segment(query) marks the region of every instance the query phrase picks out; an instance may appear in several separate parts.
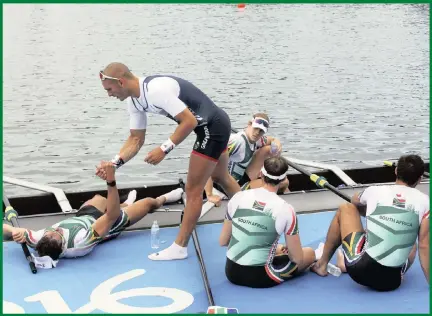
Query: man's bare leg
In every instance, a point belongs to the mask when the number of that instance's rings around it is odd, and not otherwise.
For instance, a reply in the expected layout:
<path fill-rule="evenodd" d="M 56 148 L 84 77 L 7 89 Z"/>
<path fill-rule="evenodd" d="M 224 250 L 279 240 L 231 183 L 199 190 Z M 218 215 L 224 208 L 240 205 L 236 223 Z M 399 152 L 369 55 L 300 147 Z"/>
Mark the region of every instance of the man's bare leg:
<path fill-rule="evenodd" d="M 146 198 L 139 200 L 128 206 L 124 207 L 124 211 L 128 214 L 130 225 L 132 225 L 139 221 L 143 218 L 151 211 L 160 208 L 163 204 L 177 201 L 177 200 L 181 199 L 181 195 L 184 191 L 181 189 L 176 189 L 164 195 L 160 196 L 156 198 Z"/>
<path fill-rule="evenodd" d="M 309 247 L 304 247 L 303 250 L 303 262 L 302 264 L 298 266 L 298 271 L 300 272 L 304 271 L 310 267 L 315 261 L 316 260 L 315 253 L 314 249 L 313 249 Z"/>
<path fill-rule="evenodd" d="M 139 221 L 143 218 L 151 211 L 158 208 L 163 205 L 162 199 L 158 198 L 159 199 L 150 198 L 146 198 L 137 201 L 131 205 L 129 206 L 124 207 L 123 209 L 129 217 L 130 225 L 132 225 Z"/>
<path fill-rule="evenodd" d="M 100 211 L 104 213 L 106 212 L 107 204 L 107 200 L 106 198 L 102 196 L 97 194 L 92 198 L 81 205 L 80 209 L 85 206 L 92 206 L 96 208 Z"/>
<path fill-rule="evenodd" d="M 338 249 L 337 254 L 337 262 L 336 266 L 340 269 L 342 273 L 346 273 L 347 272 L 346 268 L 344 255 L 342 250 L 340 249 Z"/>
<path fill-rule="evenodd" d="M 106 198 L 102 196 L 97 194 L 92 198 L 84 203 L 83 204 L 80 208 L 90 205 L 96 208 L 103 213 L 105 213 L 107 208 L 107 200 Z M 136 197 L 136 190 L 133 190 L 129 192 L 127 200 L 119 206 L 122 208 L 132 204 L 135 201 Z"/>
<path fill-rule="evenodd" d="M 298 272 L 301 272 L 305 270 L 311 266 L 316 260 L 315 252 L 313 248 L 308 247 L 304 247 L 302 248 L 303 252 L 303 263 L 299 266 L 298 267 Z M 278 244 L 276 250 L 275 255 L 277 256 L 284 255 L 288 254 L 287 247 L 283 244 Z"/>
<path fill-rule="evenodd" d="M 330 225 L 323 251 L 321 258 L 311 267 L 311 270 L 322 276 L 328 276 L 327 267 L 328 263 L 334 254 L 337 248 L 341 245 L 342 241 L 341 236 L 346 236 L 353 232 L 359 232 L 364 231 L 361 222 L 360 215 L 356 207 L 350 203 L 345 203 L 340 206 Z"/>
<path fill-rule="evenodd" d="M 342 273 L 346 273 L 347 272 L 346 268 L 344 255 L 342 250 L 339 249 L 337 252 L 337 267 L 339 267 L 340 268 Z M 417 249 L 417 245 L 415 243 L 411 251 L 410 252 L 408 259 L 408 266 L 406 267 L 405 274 L 412 265 L 414 263 Z"/>
<path fill-rule="evenodd" d="M 149 255 L 149 259 L 156 260 L 168 260 L 183 259 L 187 258 L 187 247 L 189 239 L 193 231 L 200 216 L 203 202 L 203 193 L 206 182 L 211 175 L 216 166 L 217 162 L 212 160 L 207 157 L 203 157 L 197 154 L 191 153 L 188 174 L 186 185 L 186 197 L 187 199 L 182 223 L 180 227 L 180 230 L 174 243 L 169 247 L 157 253 Z"/>
<path fill-rule="evenodd" d="M 234 178 L 229 174 L 228 169 L 229 156 L 228 151 L 224 151 L 221 155 L 218 162 L 213 171 L 211 175 L 213 181 L 217 183 L 222 186 L 225 192 L 228 196 L 230 198 L 235 194 L 241 190 L 240 186 Z"/>

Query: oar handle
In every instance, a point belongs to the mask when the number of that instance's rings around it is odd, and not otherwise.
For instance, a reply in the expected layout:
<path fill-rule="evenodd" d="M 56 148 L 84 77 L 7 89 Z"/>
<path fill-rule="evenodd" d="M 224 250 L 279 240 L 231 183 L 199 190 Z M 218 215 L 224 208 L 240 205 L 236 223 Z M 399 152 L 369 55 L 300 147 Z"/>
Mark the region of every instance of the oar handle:
<path fill-rule="evenodd" d="M 20 227 L 18 223 L 17 218 L 18 214 L 17 213 L 10 204 L 10 203 L 4 191 L 3 192 L 3 201 L 6 207 L 5 211 L 6 217 L 7 220 L 11 222 L 14 227 Z M 20 243 L 26 258 L 29 263 L 30 268 L 33 274 L 37 274 L 37 270 L 34 262 L 26 243 Z"/>
<path fill-rule="evenodd" d="M 351 202 L 351 197 L 344 193 L 339 190 L 333 186 L 324 178 L 312 173 L 287 159 L 286 158 L 288 165 L 289 165 L 298 171 L 308 176 L 312 182 L 313 182 L 320 188 L 326 188 L 336 194 L 343 199 L 344 199 L 348 202 Z"/>
<path fill-rule="evenodd" d="M 389 161 L 385 161 L 382 163 L 386 166 L 391 167 L 396 167 L 396 163 L 394 162 Z"/>

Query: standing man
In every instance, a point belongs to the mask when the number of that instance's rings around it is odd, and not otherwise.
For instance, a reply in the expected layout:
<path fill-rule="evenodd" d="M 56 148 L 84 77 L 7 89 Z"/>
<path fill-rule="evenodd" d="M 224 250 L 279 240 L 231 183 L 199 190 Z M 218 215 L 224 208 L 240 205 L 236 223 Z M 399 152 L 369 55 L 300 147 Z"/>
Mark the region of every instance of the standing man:
<path fill-rule="evenodd" d="M 126 100 L 130 119 L 130 136 L 112 161 L 118 168 L 134 157 L 139 151 L 144 143 L 147 124 L 147 112 L 163 115 L 175 121 L 178 125 L 175 131 L 164 143 L 150 151 L 143 160 L 155 166 L 160 162 L 194 130 L 197 136 L 190 158 L 186 187 L 187 203 L 182 224 L 178 235 L 175 241 L 171 246 L 164 250 L 149 256 L 151 260 L 166 260 L 183 259 L 187 257 L 187 244 L 201 213 L 204 186 L 209 178 L 221 185 L 230 198 L 241 189 L 232 176 L 228 172 L 228 160 L 227 145 L 230 137 L 231 125 L 228 115 L 198 88 L 186 80 L 173 76 L 157 75 L 145 77 L 137 77 L 123 63 L 111 63 L 99 74 L 103 87 L 110 97 L 115 97 L 122 101 Z M 103 169 L 97 167 L 96 174 L 102 178 L 106 176 Z"/>

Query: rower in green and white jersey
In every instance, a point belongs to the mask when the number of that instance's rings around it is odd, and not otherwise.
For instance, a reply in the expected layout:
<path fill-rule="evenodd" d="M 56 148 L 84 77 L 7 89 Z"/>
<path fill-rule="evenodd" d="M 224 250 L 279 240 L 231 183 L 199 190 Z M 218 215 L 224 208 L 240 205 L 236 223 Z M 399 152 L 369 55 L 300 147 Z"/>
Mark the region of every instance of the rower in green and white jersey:
<path fill-rule="evenodd" d="M 244 190 L 263 186 L 262 181 L 258 180 L 260 170 L 262 167 L 265 159 L 272 157 L 277 156 L 281 153 L 282 147 L 280 141 L 274 137 L 266 135 L 269 128 L 269 117 L 264 113 L 256 113 L 251 121 L 248 122 L 248 126 L 243 130 L 231 135 L 228 145 L 229 162 L 228 167 L 229 172 L 242 188 Z M 213 183 L 211 179 L 207 182 L 206 189 L 206 194 L 209 201 L 217 204 L 221 199 L 217 196 L 213 195 Z M 281 190 L 286 190 L 288 186 L 288 180 L 285 178 L 281 186 Z M 216 185 L 216 188 L 223 192 L 223 189 Z"/>
<path fill-rule="evenodd" d="M 221 246 L 228 246 L 225 272 L 228 280 L 234 284 L 256 288 L 272 287 L 293 277 L 299 272 L 303 271 L 315 261 L 315 253 L 312 248 L 302 248 L 299 236 L 297 216 L 292 206 L 276 194 L 282 181 L 286 176 L 289 166 L 283 157 L 273 157 L 266 160 L 261 170 L 261 176 L 265 184 L 260 188 L 239 192 L 232 197 L 228 204 L 228 208 L 219 241 Z M 285 244 L 277 244 L 282 234 L 285 238 Z"/>
<path fill-rule="evenodd" d="M 130 192 L 127 200 L 121 205 L 114 175 L 116 166 L 111 162 L 102 162 L 101 165 L 106 174 L 108 198 L 97 195 L 83 204 L 74 217 L 63 220 L 47 228 L 36 231 L 18 227 L 13 227 L 7 224 L 3 224 L 3 236 L 7 238 L 12 237 L 15 242 L 22 243 L 26 242 L 30 247 L 35 248 L 38 256 L 33 255 L 36 266 L 40 268 L 51 268 L 57 265 L 59 258 L 73 258 L 85 256 L 93 250 L 96 245 L 119 236 L 122 231 L 140 220 L 151 211 L 160 207 L 165 203 L 175 202 L 180 199 L 183 190 L 179 188 L 157 198 L 147 198 L 136 201 L 136 190 Z"/>
<path fill-rule="evenodd" d="M 338 253 L 338 265 L 343 272 L 347 272 L 356 283 L 380 291 L 389 291 L 397 289 L 401 284 L 405 274 L 414 261 L 417 248 L 416 242 L 418 237 L 420 265 L 429 284 L 429 197 L 415 188 L 420 181 L 425 170 L 423 161 L 418 155 L 408 155 L 400 157 L 396 171 L 396 183 L 391 185 L 372 186 L 353 196 L 351 203 L 347 203 L 340 206 L 330 226 L 322 256 L 311 269 L 321 276 L 327 276 L 327 265 L 338 246 L 342 244 L 343 253 Z M 366 217 L 366 230 L 363 227 L 360 216 Z"/>

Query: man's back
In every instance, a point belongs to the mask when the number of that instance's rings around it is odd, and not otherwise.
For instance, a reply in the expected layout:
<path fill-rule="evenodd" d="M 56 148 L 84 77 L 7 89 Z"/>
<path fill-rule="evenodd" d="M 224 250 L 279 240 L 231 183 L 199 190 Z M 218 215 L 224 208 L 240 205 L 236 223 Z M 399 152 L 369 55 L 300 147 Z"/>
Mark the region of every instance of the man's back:
<path fill-rule="evenodd" d="M 367 204 L 366 216 L 367 230 L 367 239 L 366 252 L 375 260 L 384 266 L 395 267 L 401 266 L 405 263 L 412 248 L 416 241 L 420 225 L 422 220 L 429 216 L 429 198 L 418 190 L 404 185 L 387 185 L 385 186 L 373 186 L 366 189 L 360 197 L 362 204 Z"/>
<path fill-rule="evenodd" d="M 275 194 L 263 188 L 259 188 L 237 193 L 230 201 L 228 205 L 228 215 L 232 220 L 232 237 L 228 246 L 227 258 L 241 265 L 252 266 L 262 266 L 273 259 L 276 247 L 280 236 L 286 231 L 290 235 L 297 231 L 297 222 L 294 209 L 282 199 Z"/>

